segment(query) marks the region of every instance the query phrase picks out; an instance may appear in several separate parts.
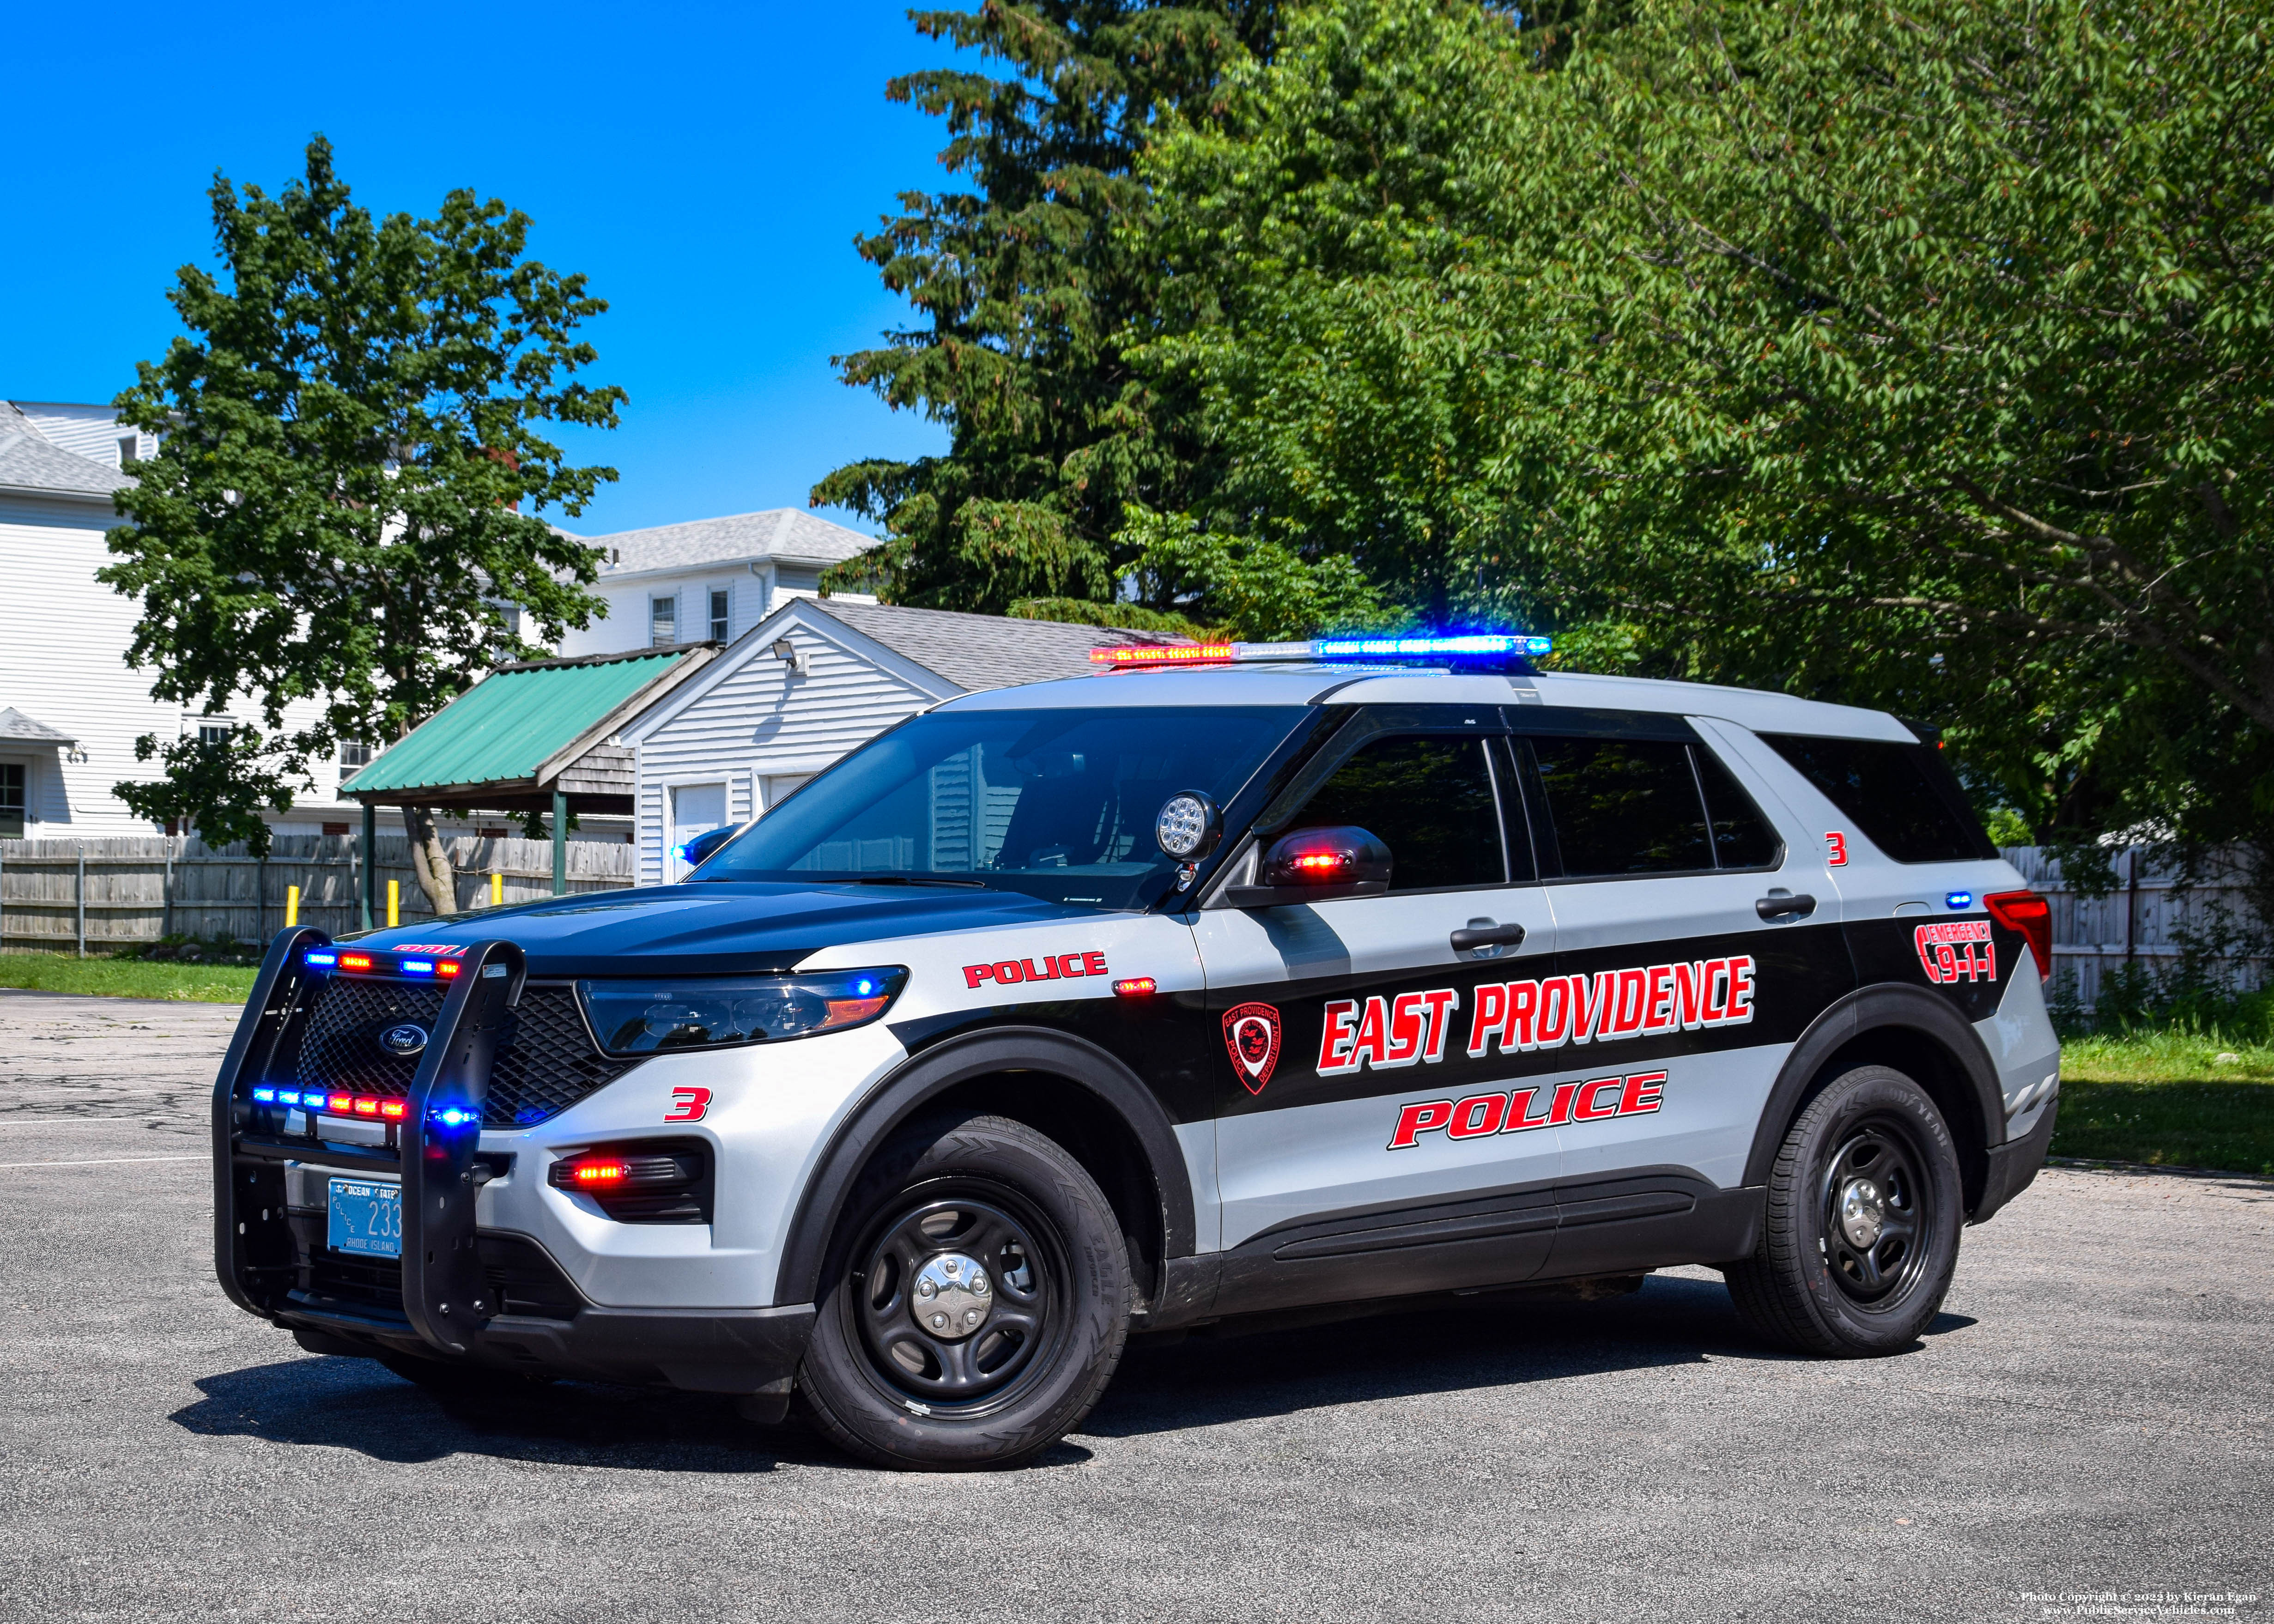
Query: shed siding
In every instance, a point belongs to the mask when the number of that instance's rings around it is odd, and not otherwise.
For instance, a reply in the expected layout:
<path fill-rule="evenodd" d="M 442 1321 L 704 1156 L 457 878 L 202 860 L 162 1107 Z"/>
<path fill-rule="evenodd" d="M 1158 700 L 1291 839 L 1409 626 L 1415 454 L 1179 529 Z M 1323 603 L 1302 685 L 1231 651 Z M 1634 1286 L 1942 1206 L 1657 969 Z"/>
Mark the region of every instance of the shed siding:
<path fill-rule="evenodd" d="M 638 883 L 664 883 L 669 817 L 667 790 L 673 785 L 727 781 L 730 818 L 752 816 L 755 778 L 809 773 L 844 755 L 932 701 L 919 688 L 794 628 L 788 634 L 809 658 L 809 674 L 795 678 L 782 663 L 760 651 L 643 741 L 638 750 Z"/>

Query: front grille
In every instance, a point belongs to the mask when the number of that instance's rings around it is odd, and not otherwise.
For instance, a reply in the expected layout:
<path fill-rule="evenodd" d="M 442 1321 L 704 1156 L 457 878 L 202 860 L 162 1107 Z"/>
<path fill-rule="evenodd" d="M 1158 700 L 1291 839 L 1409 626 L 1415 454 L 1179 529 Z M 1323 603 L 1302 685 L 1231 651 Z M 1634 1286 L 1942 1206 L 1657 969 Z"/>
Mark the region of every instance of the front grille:
<path fill-rule="evenodd" d="M 495 1056 L 484 1109 L 485 1125 L 494 1128 L 528 1127 L 547 1120 L 621 1076 L 637 1062 L 607 1057 L 593 1045 L 576 1004 L 573 986 L 558 983 L 526 984 Z M 298 1051 L 295 1079 L 299 1085 L 401 1095 L 408 1093 L 421 1057 L 395 1055 L 380 1045 L 380 1034 L 395 1025 L 414 1024 L 432 1031 L 447 991 L 442 987 L 379 978 L 330 976 L 318 981 Z"/>

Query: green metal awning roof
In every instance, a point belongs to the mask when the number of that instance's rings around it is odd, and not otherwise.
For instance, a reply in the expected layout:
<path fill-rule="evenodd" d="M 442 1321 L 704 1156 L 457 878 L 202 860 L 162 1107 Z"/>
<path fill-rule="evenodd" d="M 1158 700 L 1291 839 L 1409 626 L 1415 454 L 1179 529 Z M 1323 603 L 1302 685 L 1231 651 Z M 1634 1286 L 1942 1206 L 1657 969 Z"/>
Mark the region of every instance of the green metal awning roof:
<path fill-rule="evenodd" d="M 636 713 L 713 655 L 713 645 L 696 644 L 591 658 L 540 662 L 501 667 L 356 773 L 342 790 L 353 798 L 399 800 L 466 793 L 481 789 L 536 791 L 616 723 Z"/>

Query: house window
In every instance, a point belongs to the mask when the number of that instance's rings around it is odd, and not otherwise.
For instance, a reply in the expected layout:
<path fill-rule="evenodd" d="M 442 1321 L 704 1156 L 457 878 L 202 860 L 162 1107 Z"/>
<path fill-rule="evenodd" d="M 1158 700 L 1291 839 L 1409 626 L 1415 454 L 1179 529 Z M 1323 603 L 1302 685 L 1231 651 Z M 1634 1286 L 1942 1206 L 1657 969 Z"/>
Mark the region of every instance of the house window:
<path fill-rule="evenodd" d="M 340 765 L 344 772 L 351 772 L 369 764 L 375 757 L 377 751 L 368 743 L 353 741 L 343 741 L 340 747 Z"/>
<path fill-rule="evenodd" d="M 226 720 L 215 722 L 201 722 L 198 726 L 198 739 L 200 745 L 208 748 L 223 748 L 228 746 L 234 726 Z"/>
<path fill-rule="evenodd" d="M 117 442 L 122 470 L 127 462 L 136 458 L 138 455 L 138 438 L 131 435 L 119 438 Z"/>
<path fill-rule="evenodd" d="M 0 838 L 24 838 L 26 813 L 26 767 L 20 763 L 0 763 Z"/>
<path fill-rule="evenodd" d="M 709 594 L 710 615 L 710 638 L 723 643 L 728 640 L 730 621 L 730 593 L 727 589 L 712 590 Z"/>
<path fill-rule="evenodd" d="M 651 646 L 662 647 L 677 642 L 676 619 L 677 598 L 674 596 L 651 598 Z"/>
<path fill-rule="evenodd" d="M 497 605 L 504 630 L 508 636 L 517 639 L 521 636 L 523 618 L 522 610 L 518 605 L 502 604 Z"/>

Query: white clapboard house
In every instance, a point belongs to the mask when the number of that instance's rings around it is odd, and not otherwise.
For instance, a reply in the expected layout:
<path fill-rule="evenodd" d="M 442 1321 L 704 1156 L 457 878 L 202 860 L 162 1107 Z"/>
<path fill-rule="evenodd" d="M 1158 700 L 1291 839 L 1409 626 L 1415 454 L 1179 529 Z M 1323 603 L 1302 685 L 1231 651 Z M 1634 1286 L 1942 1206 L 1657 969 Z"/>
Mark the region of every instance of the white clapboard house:
<path fill-rule="evenodd" d="M 685 872 L 674 850 L 705 830 L 758 816 L 840 756 L 908 716 L 956 695 L 1058 678 L 1095 676 L 1088 651 L 1101 644 L 1182 641 L 1141 633 L 831 598 L 789 600 L 729 644 L 719 658 L 624 727 L 619 735 L 633 756 L 641 884 L 671 883 Z"/>
<path fill-rule="evenodd" d="M 152 673 L 124 664 L 139 606 L 94 579 L 108 557 L 104 532 L 118 523 L 113 493 L 133 484 L 123 464 L 154 450 L 154 440 L 119 424 L 108 405 L 0 401 L 0 839 L 152 833 L 110 791 L 117 782 L 151 776 L 154 765 L 135 759 L 135 740 L 153 733 L 163 740 L 257 718 L 253 707 L 215 718 L 151 698 Z M 793 508 L 584 538 L 604 553 L 597 590 L 607 609 L 593 627 L 566 637 L 559 652 L 572 658 L 741 636 L 785 601 L 817 591 L 821 571 L 873 545 L 871 538 Z M 354 744 L 320 771 L 314 793 L 270 821 L 281 833 L 345 834 L 359 824 L 360 808 L 340 796 L 340 783 L 372 758 L 371 748 Z M 630 819 L 588 818 L 579 835 L 616 840 L 629 838 Z M 313 706 L 287 712 L 296 722 Z"/>

